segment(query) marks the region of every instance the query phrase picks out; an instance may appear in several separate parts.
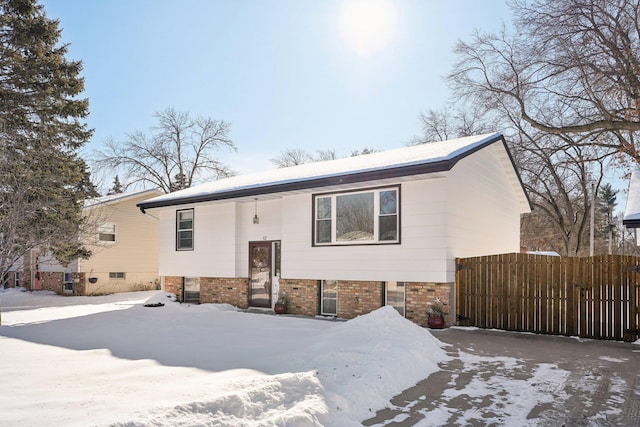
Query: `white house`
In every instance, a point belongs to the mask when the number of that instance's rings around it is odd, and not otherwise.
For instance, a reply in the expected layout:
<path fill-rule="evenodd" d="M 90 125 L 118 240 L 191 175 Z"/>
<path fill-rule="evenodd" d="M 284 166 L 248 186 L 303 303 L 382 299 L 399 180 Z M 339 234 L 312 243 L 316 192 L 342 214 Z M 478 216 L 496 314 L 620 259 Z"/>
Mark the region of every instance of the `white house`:
<path fill-rule="evenodd" d="M 438 298 L 453 314 L 453 289 L 455 278 L 455 258 L 520 251 L 520 214 L 530 212 L 530 205 L 502 135 L 495 133 L 403 148 L 354 157 L 302 165 L 223 179 L 154 198 L 137 204 L 141 211 L 160 218 L 159 272 L 166 291 L 175 292 L 181 299 L 201 302 L 230 303 L 240 307 L 272 307 L 281 291 L 287 294 L 290 313 L 310 315 L 332 315 L 350 319 L 388 303 L 417 324 L 424 323 L 428 306 Z"/>

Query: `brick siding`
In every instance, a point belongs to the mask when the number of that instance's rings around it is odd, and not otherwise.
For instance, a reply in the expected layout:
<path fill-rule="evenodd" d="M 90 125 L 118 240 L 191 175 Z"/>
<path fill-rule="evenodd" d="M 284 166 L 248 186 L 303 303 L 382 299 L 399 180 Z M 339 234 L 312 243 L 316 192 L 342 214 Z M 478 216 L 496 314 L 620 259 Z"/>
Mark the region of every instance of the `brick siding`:
<path fill-rule="evenodd" d="M 244 278 L 200 278 L 200 303 L 227 303 L 240 308 L 248 308 L 248 290 L 249 288 L 248 279 Z"/>
<path fill-rule="evenodd" d="M 338 281 L 337 309 L 338 311 L 337 316 L 341 318 L 350 319 L 371 312 L 384 305 L 383 282 L 375 281 Z"/>
<path fill-rule="evenodd" d="M 87 273 L 83 272 L 78 273 L 72 273 L 73 283 L 73 295 L 86 295 L 86 287 Z"/>
<path fill-rule="evenodd" d="M 371 312 L 384 305 L 384 282 L 376 281 L 338 281 L 338 318 L 350 319 Z M 452 283 L 405 282 L 405 315 L 407 319 L 421 326 L 427 326 L 427 313 L 429 308 L 438 298 L 444 309 L 446 326 L 450 324 L 449 307 Z M 200 281 L 200 303 L 228 303 L 240 308 L 248 308 L 248 278 L 212 278 L 202 277 Z M 279 290 L 286 293 L 289 301 L 287 313 L 296 315 L 315 316 L 319 314 L 321 281 L 305 279 L 279 279 Z M 164 276 L 164 291 L 174 293 L 182 301 L 183 277 Z"/>
<path fill-rule="evenodd" d="M 449 311 L 451 284 L 443 283 L 405 282 L 406 302 L 406 318 L 421 326 L 427 326 L 427 313 L 430 306 L 438 299 L 442 305 L 445 313 L 445 324 L 450 325 L 450 320 L 448 315 Z"/>
<path fill-rule="evenodd" d="M 42 279 L 42 289 L 45 290 L 52 291 L 58 294 L 63 294 L 63 288 L 64 272 L 40 272 Z"/>
<path fill-rule="evenodd" d="M 294 279 L 280 279 L 279 284 L 280 292 L 286 292 L 289 301 L 287 313 L 309 316 L 314 316 L 319 314 L 319 295 L 320 281 L 316 280 Z"/>
<path fill-rule="evenodd" d="M 182 302 L 183 292 L 182 294 L 183 284 L 183 277 L 175 276 L 164 276 L 164 292 L 172 293 L 176 295 L 178 301 Z"/>

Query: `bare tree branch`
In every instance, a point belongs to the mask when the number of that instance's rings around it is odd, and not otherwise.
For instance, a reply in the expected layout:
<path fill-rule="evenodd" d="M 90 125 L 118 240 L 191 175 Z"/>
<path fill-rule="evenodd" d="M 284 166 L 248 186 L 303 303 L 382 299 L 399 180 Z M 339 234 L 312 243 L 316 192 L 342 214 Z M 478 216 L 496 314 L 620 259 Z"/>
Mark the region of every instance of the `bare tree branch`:
<path fill-rule="evenodd" d="M 214 152 L 224 147 L 233 150 L 237 149 L 229 136 L 230 124 L 224 121 L 201 117 L 192 119 L 188 113 L 177 112 L 172 107 L 153 114 L 158 122 L 150 137 L 139 131 L 127 134 L 126 140 L 118 144 L 112 139 L 107 140 L 103 151 L 98 151 L 95 156 L 97 168 L 104 171 L 110 169 L 122 170 L 128 185 L 139 184 L 158 188 L 167 193 L 192 186 L 198 181 L 204 179 L 216 179 L 233 175 L 233 171 L 214 157 Z"/>

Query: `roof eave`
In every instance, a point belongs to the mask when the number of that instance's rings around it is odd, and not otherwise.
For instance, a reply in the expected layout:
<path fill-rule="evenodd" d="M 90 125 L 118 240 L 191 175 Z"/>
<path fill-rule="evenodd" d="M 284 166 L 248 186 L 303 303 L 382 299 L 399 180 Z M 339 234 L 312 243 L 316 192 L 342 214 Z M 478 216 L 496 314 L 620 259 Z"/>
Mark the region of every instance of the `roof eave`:
<path fill-rule="evenodd" d="M 624 220 L 623 218 L 623 225 L 627 227 L 628 228 L 640 228 L 640 219 L 630 219 Z"/>
<path fill-rule="evenodd" d="M 415 165 L 371 171 L 344 174 L 283 183 L 277 183 L 268 185 L 237 189 L 164 201 L 152 202 L 143 202 L 136 204 L 143 213 L 148 209 L 204 202 L 230 199 L 301 190 L 364 182 L 368 181 L 439 172 L 450 170 L 453 165 L 449 165 L 450 160 L 436 163 Z"/>
<path fill-rule="evenodd" d="M 438 161 L 428 161 L 372 170 L 350 172 L 301 180 L 260 185 L 211 193 L 154 202 L 143 202 L 136 204 L 143 214 L 147 209 L 175 206 L 196 203 L 231 199 L 302 190 L 386 179 L 448 171 L 452 169 L 458 161 L 496 142 L 501 141 L 506 144 L 504 138 L 500 133 L 482 143 L 463 152 L 451 158 Z"/>

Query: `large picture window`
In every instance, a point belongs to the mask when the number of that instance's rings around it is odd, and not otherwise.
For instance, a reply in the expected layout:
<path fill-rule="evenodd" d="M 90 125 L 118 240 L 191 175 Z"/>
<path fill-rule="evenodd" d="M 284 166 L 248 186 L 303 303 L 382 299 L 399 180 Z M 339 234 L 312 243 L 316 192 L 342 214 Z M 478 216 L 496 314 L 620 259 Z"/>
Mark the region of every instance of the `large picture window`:
<path fill-rule="evenodd" d="M 183 210 L 177 211 L 176 238 L 176 250 L 193 250 L 194 212 L 192 208 L 188 210 Z"/>
<path fill-rule="evenodd" d="M 387 188 L 364 190 L 345 193 L 314 195 L 314 245 L 377 244 L 384 243 L 399 243 L 399 187 L 387 187 Z"/>

